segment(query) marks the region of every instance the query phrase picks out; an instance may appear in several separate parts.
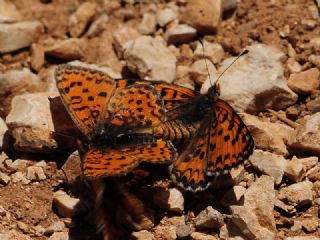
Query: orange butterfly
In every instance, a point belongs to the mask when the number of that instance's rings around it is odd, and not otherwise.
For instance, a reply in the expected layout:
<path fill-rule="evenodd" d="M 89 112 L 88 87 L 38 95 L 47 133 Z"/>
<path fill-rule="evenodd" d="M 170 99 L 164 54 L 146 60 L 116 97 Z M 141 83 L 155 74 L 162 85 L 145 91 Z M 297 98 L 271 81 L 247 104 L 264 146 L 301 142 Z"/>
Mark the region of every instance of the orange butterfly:
<path fill-rule="evenodd" d="M 188 190 L 193 191 L 203 190 L 207 188 L 210 182 L 210 178 L 222 174 L 228 173 L 230 169 L 242 163 L 252 154 L 254 147 L 254 141 L 248 129 L 239 116 L 228 103 L 219 98 L 220 92 L 219 85 L 215 84 L 209 89 L 207 94 L 200 96 L 196 96 L 188 102 L 168 112 L 167 117 L 172 120 L 177 119 L 183 119 L 188 120 L 192 116 L 196 115 L 202 118 L 200 125 L 191 141 L 170 168 L 172 177 L 179 185 Z"/>
<path fill-rule="evenodd" d="M 55 72 L 55 77 L 62 101 L 74 121 L 84 136 L 84 144 L 87 149 L 82 158 L 82 167 L 84 175 L 91 177 L 101 177 L 123 175 L 135 168 L 142 161 L 153 163 L 169 163 L 175 160 L 177 156 L 176 151 L 170 140 L 156 139 L 152 134 L 137 130 L 142 129 L 149 129 L 153 126 L 160 126 L 165 120 L 165 110 L 173 109 L 194 95 L 194 91 L 185 88 L 159 82 L 124 80 L 114 80 L 101 71 L 70 65 L 60 65 Z"/>

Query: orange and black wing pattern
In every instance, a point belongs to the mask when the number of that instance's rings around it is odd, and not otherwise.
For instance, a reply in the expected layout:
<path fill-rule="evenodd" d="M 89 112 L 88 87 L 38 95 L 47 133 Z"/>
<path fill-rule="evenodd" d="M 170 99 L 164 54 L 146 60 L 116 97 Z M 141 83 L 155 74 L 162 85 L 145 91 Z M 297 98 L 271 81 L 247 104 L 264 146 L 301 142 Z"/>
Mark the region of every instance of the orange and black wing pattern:
<path fill-rule="evenodd" d="M 133 147 L 109 148 L 99 148 L 91 150 L 86 153 L 83 158 L 83 164 L 82 168 L 84 176 L 91 178 L 97 178 L 115 176 L 125 175 L 132 170 L 137 167 L 140 162 L 145 162 L 157 164 L 164 164 L 171 163 L 176 160 L 177 154 L 175 149 L 170 141 L 169 141 L 159 139 L 152 143 L 137 145 Z"/>
<path fill-rule="evenodd" d="M 211 110 L 205 116 L 196 134 L 191 142 L 186 148 L 175 163 L 171 167 L 172 178 L 180 185 L 186 189 L 192 191 L 204 190 L 209 185 L 209 181 L 208 177 L 216 176 L 222 173 L 224 174 L 229 172 L 231 168 L 243 163 L 252 153 L 254 148 L 254 143 L 249 131 L 241 119 L 228 103 L 222 100 L 218 99 Z"/>
<path fill-rule="evenodd" d="M 69 65 L 61 65 L 56 69 L 55 74 L 56 84 L 63 102 L 66 108 L 82 133 L 90 139 L 94 133 L 97 126 L 103 119 L 107 118 L 105 110 L 106 103 L 108 102 L 113 93 L 115 86 L 115 81 L 103 72 L 81 67 Z"/>
<path fill-rule="evenodd" d="M 120 127 L 123 129 L 119 132 L 135 128 L 145 128 L 153 126 L 158 124 L 164 121 L 164 114 L 165 110 L 163 105 L 163 101 L 158 93 L 152 85 L 140 84 L 136 84 L 121 89 L 117 89 L 113 97 L 111 98 L 107 108 L 111 115 L 111 119 L 110 123 L 109 128 L 120 129 L 116 127 Z"/>

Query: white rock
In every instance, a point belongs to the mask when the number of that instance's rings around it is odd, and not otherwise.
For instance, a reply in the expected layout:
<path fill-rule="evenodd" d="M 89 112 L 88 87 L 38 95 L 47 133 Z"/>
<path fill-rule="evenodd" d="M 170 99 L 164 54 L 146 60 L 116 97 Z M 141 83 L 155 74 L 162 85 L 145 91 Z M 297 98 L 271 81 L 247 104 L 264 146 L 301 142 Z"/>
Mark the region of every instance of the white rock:
<path fill-rule="evenodd" d="M 140 33 L 145 35 L 152 34 L 156 31 L 156 24 L 157 26 L 156 17 L 154 14 L 150 13 L 144 13 L 143 16 L 142 20 L 138 27 L 138 30 Z"/>
<path fill-rule="evenodd" d="M 294 133 L 294 129 L 284 124 L 280 123 L 273 123 L 252 115 L 243 113 L 241 116 L 243 120 L 249 129 L 255 141 L 255 145 L 257 148 L 272 152 L 277 154 L 284 155 L 288 155 L 288 151 L 285 143 L 290 140 Z"/>
<path fill-rule="evenodd" d="M 222 214 L 218 211 L 209 206 L 198 214 L 198 215 L 195 219 L 195 224 L 197 228 L 201 229 L 210 228 L 208 229 L 216 228 L 220 228 L 224 223 L 224 219 Z"/>
<path fill-rule="evenodd" d="M 100 34 L 104 29 L 107 22 L 108 22 L 109 18 L 107 14 L 103 14 L 97 18 L 90 26 L 88 30 L 85 34 L 86 37 L 93 37 Z"/>
<path fill-rule="evenodd" d="M 96 13 L 96 9 L 97 7 L 96 3 L 92 2 L 83 2 L 78 8 L 75 13 L 74 13 L 70 16 L 69 23 L 69 31 L 71 36 L 74 37 L 78 37 L 83 33 L 85 29 L 93 19 Z"/>
<path fill-rule="evenodd" d="M 23 159 L 17 159 L 13 161 L 9 168 L 10 169 L 14 170 L 15 171 L 20 171 L 24 172 L 28 165 L 30 165 L 30 161 Z"/>
<path fill-rule="evenodd" d="M 208 61 L 204 59 L 199 59 L 201 60 L 197 60 L 191 65 L 190 70 L 190 75 L 192 80 L 196 83 L 200 85 L 202 85 L 208 77 L 208 74 L 210 74 L 210 76 L 215 76 L 215 75 L 217 71 L 214 65 L 209 63 L 208 62 Z M 208 65 L 208 69 L 207 67 Z"/>
<path fill-rule="evenodd" d="M 136 39 L 141 36 L 139 32 L 134 28 L 133 28 L 126 26 L 121 26 L 120 28 L 113 33 L 113 45 L 115 49 L 117 55 L 119 59 L 122 59 L 123 58 L 123 54 L 125 50 L 130 44 L 130 42 Z"/>
<path fill-rule="evenodd" d="M 299 158 L 300 161 L 303 165 L 305 170 L 307 171 L 314 167 L 318 163 L 319 159 L 318 157 L 309 157 L 305 158 Z M 292 159 L 293 160 L 298 158 L 294 156 Z"/>
<path fill-rule="evenodd" d="M 184 24 L 179 24 L 171 27 L 165 32 L 164 37 L 168 44 L 173 44 L 186 43 L 191 42 L 196 35 L 197 33 L 196 29 L 188 25 Z"/>
<path fill-rule="evenodd" d="M 221 0 L 189 0 L 185 8 L 182 12 L 181 17 L 181 21 L 197 29 L 197 31 L 203 33 L 214 32 L 216 29 L 220 21 L 222 13 L 222 7 Z"/>
<path fill-rule="evenodd" d="M 194 89 L 195 85 L 193 80 L 192 80 L 190 75 L 190 71 L 189 67 L 181 65 L 179 65 L 178 67 L 177 65 L 176 76 L 176 77 L 174 81 L 174 84 L 185 87 L 190 89 Z"/>
<path fill-rule="evenodd" d="M 176 58 L 168 48 L 164 45 L 163 41 L 159 38 L 154 38 L 147 36 L 142 36 L 131 42 L 127 48 L 124 53 L 124 58 L 126 61 L 128 66 L 131 71 L 138 74 L 141 79 L 163 80 L 170 83 L 174 80 L 176 72 Z"/>
<path fill-rule="evenodd" d="M 288 88 L 286 79 L 284 78 L 283 71 L 283 67 L 281 61 L 285 56 L 279 49 L 262 44 L 258 44 L 248 47 L 249 52 L 247 55 L 243 56 L 225 72 L 219 82 L 221 90 L 221 98 L 229 102 L 237 111 L 241 112 L 245 111 L 252 112 L 259 112 L 267 109 L 268 108 L 279 109 L 287 107 L 296 102 L 297 96 L 293 91 Z M 223 70 L 230 65 L 234 58 L 231 58 L 224 61 L 216 76 L 211 77 L 215 80 Z M 201 88 L 201 92 L 205 93 L 211 85 L 208 79 Z"/>
<path fill-rule="evenodd" d="M 4 173 L 0 172 L 0 183 L 1 185 L 5 185 L 9 184 L 10 180 L 11 180 L 10 176 L 9 176 Z"/>
<path fill-rule="evenodd" d="M 46 178 L 46 176 L 42 168 L 42 167 L 33 166 L 29 166 L 27 169 L 27 179 L 32 180 L 30 181 L 34 181 L 45 180 Z"/>
<path fill-rule="evenodd" d="M 320 238 L 316 236 L 295 236 L 293 237 L 288 237 L 284 239 L 286 240 L 320 240 Z"/>
<path fill-rule="evenodd" d="M 202 233 L 198 232 L 193 232 L 191 235 L 191 239 L 194 240 L 218 240 L 218 238 L 212 235 Z"/>
<path fill-rule="evenodd" d="M 307 180 L 302 182 L 293 184 L 287 187 L 282 188 L 280 189 L 278 198 L 281 200 L 285 200 L 286 201 L 291 205 L 296 206 L 294 207 L 299 207 L 312 204 L 313 197 L 312 192 L 312 183 Z"/>
<path fill-rule="evenodd" d="M 1 118 L 0 119 L 0 153 L 3 146 L 3 144 L 4 136 L 5 134 L 8 129 L 6 125 L 4 120 Z"/>
<path fill-rule="evenodd" d="M 273 214 L 273 210 L 275 202 L 275 198 L 274 181 L 272 177 L 266 176 L 263 175 L 252 184 L 246 192 L 244 196 L 244 206 L 230 206 L 232 217 L 231 221 L 237 226 L 242 233 L 250 239 L 275 239 L 276 235 L 276 229 L 275 222 Z"/>
<path fill-rule="evenodd" d="M 198 42 L 194 51 L 194 56 L 197 58 L 202 58 L 204 57 L 210 59 L 212 63 L 216 64 L 221 62 L 225 54 L 223 49 L 221 45 L 216 43 L 212 43 L 207 41 L 203 41 L 203 47 L 202 44 Z"/>
<path fill-rule="evenodd" d="M 21 15 L 19 11 L 16 8 L 14 4 L 9 1 L 5 0 L 0 0 L 0 23 L 11 23 L 19 21 L 21 19 Z"/>
<path fill-rule="evenodd" d="M 58 95 L 58 93 L 37 93 L 33 94 L 27 94 L 16 96 L 12 101 L 12 109 L 6 119 L 9 130 L 15 141 L 14 145 L 16 149 L 23 150 L 29 152 L 46 152 L 56 148 L 57 144 L 51 134 L 54 130 L 50 109 L 48 97 L 53 97 Z"/>
<path fill-rule="evenodd" d="M 76 38 L 72 38 L 64 40 L 63 40 L 56 43 L 52 46 L 46 49 L 45 52 L 46 55 L 61 59 L 68 60 L 74 60 L 81 59 L 85 56 L 86 46 L 86 42 L 84 39 Z"/>
<path fill-rule="evenodd" d="M 286 176 L 290 179 L 295 182 L 300 182 L 303 178 L 305 175 L 306 171 L 304 167 L 303 162 L 299 159 L 294 157 L 291 160 L 286 162 L 285 175 Z"/>
<path fill-rule="evenodd" d="M 153 197 L 153 202 L 158 206 L 162 208 L 167 209 L 172 211 L 181 213 L 184 209 L 184 198 L 182 194 L 178 189 L 174 188 L 170 188 L 170 189 L 157 192 Z"/>
<path fill-rule="evenodd" d="M 298 73 L 302 71 L 302 66 L 293 58 L 289 58 L 287 61 L 287 67 L 291 73 Z"/>
<path fill-rule="evenodd" d="M 40 161 L 34 164 L 35 167 L 40 167 L 45 168 L 47 165 L 47 163 L 43 160 Z"/>
<path fill-rule="evenodd" d="M 69 237 L 69 233 L 67 232 L 56 232 L 47 240 L 67 240 L 71 239 Z"/>
<path fill-rule="evenodd" d="M 304 117 L 303 121 L 301 122 L 299 126 L 295 129 L 294 136 L 290 142 L 288 143 L 290 150 L 291 153 L 295 153 L 298 154 L 302 152 L 306 153 L 310 153 L 316 155 L 316 156 L 320 156 L 320 113 L 316 113 L 312 115 Z"/>
<path fill-rule="evenodd" d="M 80 199 L 71 197 L 66 193 L 60 190 L 56 192 L 54 192 L 53 197 L 53 201 L 55 205 L 60 216 L 65 217 L 72 217 L 76 215 L 78 213 L 77 208 L 79 207 Z"/>
<path fill-rule="evenodd" d="M 131 235 L 134 240 L 154 240 L 154 238 L 153 234 L 145 230 L 144 230 L 137 232 L 133 232 Z"/>
<path fill-rule="evenodd" d="M 34 40 L 38 37 L 41 31 L 41 23 L 37 21 L 31 21 L 29 22 L 23 22 L 8 24 L 0 24 L 0 53 L 6 53 L 11 52 L 30 46 Z"/>
<path fill-rule="evenodd" d="M 14 173 L 11 175 L 11 181 L 14 183 L 20 182 L 24 180 L 25 178 L 26 180 L 26 175 L 22 172 L 18 171 Z"/>
<path fill-rule="evenodd" d="M 309 170 L 306 175 L 309 180 L 313 182 L 315 182 L 320 181 L 320 164 L 317 164 L 317 165 Z"/>
<path fill-rule="evenodd" d="M 39 91 L 39 86 L 41 82 L 37 75 L 33 74 L 30 70 L 29 68 L 24 68 L 20 70 L 10 70 L 3 73 L 0 73 L 0 95 L 3 96 L 10 96 L 17 95 L 23 93 L 30 92 Z M 2 104 L 4 104 L 3 101 Z"/>
<path fill-rule="evenodd" d="M 50 235 L 54 233 L 55 232 L 60 232 L 64 230 L 65 228 L 65 223 L 61 221 L 57 221 L 53 223 L 50 226 L 45 229 L 44 234 L 46 235 Z"/>
<path fill-rule="evenodd" d="M 177 15 L 175 11 L 173 9 L 169 8 L 166 8 L 158 10 L 156 15 L 157 23 L 162 27 L 166 26 L 169 23 L 177 19 Z"/>

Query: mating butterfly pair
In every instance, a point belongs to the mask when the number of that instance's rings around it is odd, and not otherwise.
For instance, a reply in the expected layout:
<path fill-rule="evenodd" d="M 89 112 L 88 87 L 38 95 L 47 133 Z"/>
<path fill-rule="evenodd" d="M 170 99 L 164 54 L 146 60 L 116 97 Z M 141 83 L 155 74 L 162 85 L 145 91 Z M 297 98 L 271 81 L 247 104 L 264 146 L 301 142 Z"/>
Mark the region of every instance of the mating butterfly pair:
<path fill-rule="evenodd" d="M 211 87 L 206 95 L 201 95 L 197 92 L 172 84 L 138 80 L 112 79 L 101 71 L 69 65 L 63 65 L 58 67 L 55 73 L 57 84 L 63 103 L 76 124 L 85 137 L 85 144 L 88 149 L 82 158 L 83 174 L 89 177 L 102 177 L 124 175 L 133 169 L 142 161 L 153 163 L 173 163 L 170 168 L 173 179 L 185 189 L 195 191 L 205 189 L 210 182 L 209 178 L 222 173 L 226 173 L 233 167 L 241 163 L 251 155 L 254 147 L 254 142 L 247 128 L 240 118 L 230 105 L 218 98 L 219 90 L 216 86 Z M 178 156 L 173 144 L 190 141 L 184 151 Z"/>

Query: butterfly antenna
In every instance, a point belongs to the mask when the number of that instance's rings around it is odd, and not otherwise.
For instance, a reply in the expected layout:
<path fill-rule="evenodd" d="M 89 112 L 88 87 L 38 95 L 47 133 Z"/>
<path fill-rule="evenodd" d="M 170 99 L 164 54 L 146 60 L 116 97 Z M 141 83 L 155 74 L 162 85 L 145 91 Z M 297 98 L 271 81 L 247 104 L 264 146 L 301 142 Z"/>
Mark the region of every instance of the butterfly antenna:
<path fill-rule="evenodd" d="M 205 62 L 206 67 L 208 74 L 209 79 L 211 87 L 213 86 L 211 79 L 211 77 L 208 66 L 207 61 L 205 55 L 205 50 L 204 45 L 202 41 L 203 40 L 199 40 L 200 43 L 202 47 L 203 51 L 203 58 Z"/>
<path fill-rule="evenodd" d="M 249 50 L 246 49 L 242 51 L 231 63 L 226 69 L 225 68 L 221 74 L 220 74 L 215 82 L 215 86 L 216 85 L 225 72 L 241 57 L 247 54 L 248 52 L 249 54 Z M 211 81 L 210 82 L 211 84 Z M 212 84 L 211 85 L 212 87 Z"/>

